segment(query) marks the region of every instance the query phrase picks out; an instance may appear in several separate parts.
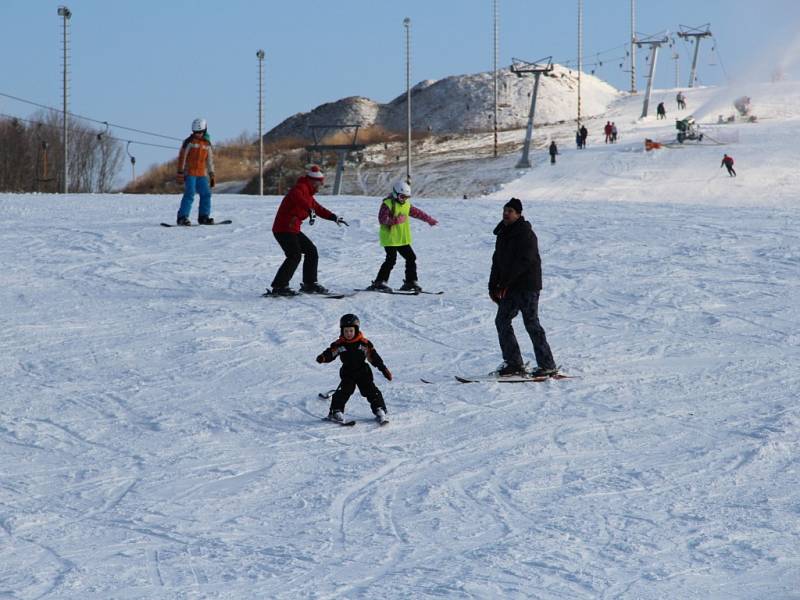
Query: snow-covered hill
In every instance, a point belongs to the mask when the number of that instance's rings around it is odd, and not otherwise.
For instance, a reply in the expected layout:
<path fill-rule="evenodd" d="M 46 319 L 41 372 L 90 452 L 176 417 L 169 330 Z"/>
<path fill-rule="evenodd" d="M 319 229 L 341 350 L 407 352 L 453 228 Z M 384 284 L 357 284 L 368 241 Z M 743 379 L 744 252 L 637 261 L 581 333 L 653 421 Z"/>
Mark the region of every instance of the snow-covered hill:
<path fill-rule="evenodd" d="M 474 74 L 451 76 L 437 81 L 425 80 L 412 87 L 412 129 L 416 132 L 438 134 L 491 131 L 494 106 L 494 81 L 492 71 Z M 402 133 L 406 132 L 407 94 L 403 93 L 389 103 L 383 104 L 361 97 L 351 97 L 324 104 L 306 113 L 299 113 L 287 119 L 265 134 L 265 142 L 279 141 L 287 138 L 313 141 L 311 125 L 354 124 L 366 129 L 375 126 L 387 132 Z M 554 123 L 572 118 L 577 102 L 577 72 L 555 64 L 553 71 L 541 78 L 537 102 L 538 122 L 543 123 Z M 498 127 L 502 129 L 517 129 L 526 127 L 533 86 L 533 76 L 519 77 L 506 69 L 498 71 Z M 605 111 L 609 103 L 620 94 L 616 89 L 593 75 L 582 74 L 582 99 L 584 115 L 595 116 Z"/>
<path fill-rule="evenodd" d="M 585 151 L 572 150 L 567 142 L 556 166 L 539 162 L 493 196 L 464 200 L 458 192 L 415 201 L 441 224 L 413 223 L 422 284 L 445 295 L 408 297 L 361 294 L 340 301 L 311 297 L 269 300 L 259 297 L 283 258 L 269 230 L 280 198 L 217 195 L 214 214 L 235 220 L 232 226 L 166 230 L 157 223 L 174 218 L 178 196 L 2 196 L 0 372 L 0 598 L 116 599 L 219 598 L 619 598 L 788 599 L 800 590 L 800 392 L 798 179 L 791 165 L 799 129 L 796 83 L 751 92 L 758 123 L 731 125 L 722 133 L 737 144 L 642 151 L 642 138 L 667 139 L 675 122 L 638 121 L 633 101 L 613 107 L 623 137 L 615 147 L 598 142 L 599 119 Z M 452 375 L 487 372 L 501 362 L 486 283 L 500 207 L 511 193 L 520 197 L 539 237 L 544 269 L 541 317 L 557 361 L 577 379 L 537 384 L 458 384 Z M 357 425 L 347 430 L 321 421 L 328 404 L 316 394 L 337 386 L 337 365 L 318 365 L 313 359 L 337 334 L 338 317 L 354 311 L 396 377 L 391 383 L 379 378 L 393 422 L 379 429 L 357 393 L 347 406 Z M 347 229 L 323 221 L 304 229 L 320 248 L 321 283 L 342 290 L 367 284 L 379 267 L 375 197 L 342 196 L 319 199 L 351 223 Z M 717 165 L 725 149 L 736 157 L 739 178 L 728 178 Z M 508 158 L 452 166 L 466 177 Z M 690 110 L 722 93 L 718 89 L 689 94 Z M 520 323 L 516 330 L 528 358 L 532 352 Z M 398 263 L 391 284 L 402 279 Z"/>

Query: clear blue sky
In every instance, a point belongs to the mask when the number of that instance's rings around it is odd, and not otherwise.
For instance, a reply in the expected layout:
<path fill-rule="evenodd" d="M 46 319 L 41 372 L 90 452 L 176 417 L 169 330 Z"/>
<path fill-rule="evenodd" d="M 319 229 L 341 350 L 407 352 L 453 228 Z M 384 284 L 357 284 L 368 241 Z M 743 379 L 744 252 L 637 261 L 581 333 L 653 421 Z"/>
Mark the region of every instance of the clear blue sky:
<path fill-rule="evenodd" d="M 70 110 L 76 114 L 181 138 L 187 135 L 194 116 L 207 117 L 212 138 L 218 142 L 257 129 L 257 48 L 266 51 L 265 131 L 293 114 L 346 96 L 359 95 L 386 102 L 405 90 L 404 17 L 412 18 L 412 82 L 492 69 L 492 0 L 306 0 L 302 2 L 271 0 L 140 0 L 136 1 L 98 0 L 0 0 L 0 92 L 58 107 L 61 101 L 61 21 L 56 9 L 62 3 L 71 8 L 72 66 Z M 679 24 L 695 26 L 710 22 L 716 42 L 703 41 L 698 75 L 702 84 L 724 83 L 722 64 L 730 77 L 748 67 L 755 56 L 779 39 L 784 46 L 800 28 L 800 2 L 793 0 L 638 0 L 637 30 L 645 34 L 677 30 Z M 498 0 L 500 20 L 500 66 L 508 66 L 512 57 L 536 59 L 549 55 L 562 64 L 577 57 L 577 0 Z M 628 63 L 621 61 L 630 32 L 629 0 L 584 0 L 584 67 L 624 90 L 629 89 Z M 174 156 L 178 143 L 116 129 L 116 136 L 176 146 L 175 151 L 132 145 L 138 171 Z M 659 57 L 656 86 L 674 86 L 673 49 L 665 49 Z M 0 96 L 0 113 L 28 117 L 36 108 Z M 678 41 L 681 86 L 688 80 L 689 45 Z M 644 88 L 644 50 L 638 52 L 639 89 Z M 602 56 L 604 66 L 587 66 L 598 59 L 595 53 L 618 47 Z"/>

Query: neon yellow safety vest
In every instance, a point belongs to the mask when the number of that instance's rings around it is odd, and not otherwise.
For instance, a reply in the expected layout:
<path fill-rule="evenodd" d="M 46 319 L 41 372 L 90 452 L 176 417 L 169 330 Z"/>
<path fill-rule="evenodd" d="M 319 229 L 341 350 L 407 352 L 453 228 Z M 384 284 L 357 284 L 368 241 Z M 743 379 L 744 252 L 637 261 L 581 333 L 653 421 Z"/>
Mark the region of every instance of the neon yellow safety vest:
<path fill-rule="evenodd" d="M 397 202 L 393 197 L 388 197 L 382 202 L 388 207 L 391 212 L 393 217 L 397 217 L 401 215 L 405 215 L 405 222 L 398 224 L 389 226 L 381 224 L 380 229 L 380 241 L 382 246 L 401 246 L 410 245 L 412 241 L 411 231 L 409 222 L 410 218 L 411 200 L 407 199 L 404 203 Z"/>

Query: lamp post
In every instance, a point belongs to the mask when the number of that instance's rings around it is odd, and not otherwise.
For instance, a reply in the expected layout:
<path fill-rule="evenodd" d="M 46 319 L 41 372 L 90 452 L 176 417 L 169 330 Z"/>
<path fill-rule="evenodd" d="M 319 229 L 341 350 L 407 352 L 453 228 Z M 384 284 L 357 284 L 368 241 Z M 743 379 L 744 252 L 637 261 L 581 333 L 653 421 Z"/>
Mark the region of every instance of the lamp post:
<path fill-rule="evenodd" d="M 68 43 L 68 25 L 72 14 L 69 8 L 65 6 L 58 6 L 58 15 L 63 19 L 63 45 L 62 49 L 63 55 L 62 84 L 63 96 L 62 120 L 63 156 L 63 185 L 62 190 L 64 194 L 68 193 L 69 176 L 68 159 L 68 68 L 69 64 Z"/>
<path fill-rule="evenodd" d="M 263 177 L 263 135 L 262 131 L 263 125 L 263 63 L 265 56 L 263 49 L 259 49 L 256 54 L 259 64 L 259 93 L 258 116 L 259 157 L 259 195 L 263 196 L 264 190 Z"/>
<path fill-rule="evenodd" d="M 636 21 L 636 5 L 635 0 L 631 0 L 630 3 L 631 47 L 630 53 L 631 75 L 630 94 L 637 94 L 636 81 L 636 35 L 635 31 Z"/>
<path fill-rule="evenodd" d="M 583 0 L 578 0 L 578 45 L 577 74 L 577 126 L 579 130 L 581 126 L 581 79 L 583 62 Z"/>
<path fill-rule="evenodd" d="M 493 0 L 493 102 L 493 155 L 496 159 L 498 155 L 498 73 L 497 69 L 498 51 L 498 9 L 497 0 Z"/>
<path fill-rule="evenodd" d="M 410 70 L 410 37 L 411 19 L 406 17 L 403 22 L 406 32 L 406 86 L 407 90 L 406 94 L 407 98 L 407 120 L 406 175 L 406 180 L 410 185 L 411 179 L 411 90 L 410 83 L 411 79 Z"/>

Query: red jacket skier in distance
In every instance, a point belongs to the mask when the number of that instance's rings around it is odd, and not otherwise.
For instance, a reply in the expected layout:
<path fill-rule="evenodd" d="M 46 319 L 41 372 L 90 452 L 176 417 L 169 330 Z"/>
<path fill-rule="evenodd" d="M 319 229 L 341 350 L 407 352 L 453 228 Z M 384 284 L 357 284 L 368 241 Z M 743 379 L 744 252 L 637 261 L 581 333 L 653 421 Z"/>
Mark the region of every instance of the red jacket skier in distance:
<path fill-rule="evenodd" d="M 312 211 L 321 218 L 332 221 L 337 220 L 335 215 L 315 200 L 314 195 L 322 184 L 322 179 L 315 179 L 308 176 L 301 176 L 283 199 L 276 214 L 272 229 L 275 233 L 300 233 L 302 221 L 309 217 Z"/>

